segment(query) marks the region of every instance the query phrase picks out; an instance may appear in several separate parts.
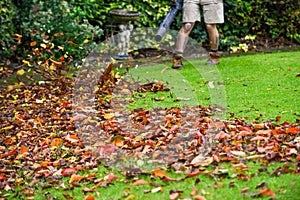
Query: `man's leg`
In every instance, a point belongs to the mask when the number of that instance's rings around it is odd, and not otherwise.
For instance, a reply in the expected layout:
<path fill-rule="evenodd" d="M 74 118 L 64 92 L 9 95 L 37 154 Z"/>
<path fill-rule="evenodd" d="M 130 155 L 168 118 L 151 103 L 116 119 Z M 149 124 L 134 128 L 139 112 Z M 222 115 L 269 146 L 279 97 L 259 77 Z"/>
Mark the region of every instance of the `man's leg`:
<path fill-rule="evenodd" d="M 190 33 L 193 28 L 195 23 L 187 22 L 189 23 L 184 23 L 178 33 L 176 43 L 175 53 L 173 59 L 173 63 L 172 68 L 175 69 L 179 69 L 183 68 L 182 60 L 183 58 L 183 52 L 188 39 L 188 37 Z"/>
<path fill-rule="evenodd" d="M 218 53 L 219 41 L 219 32 L 218 32 L 216 24 L 207 24 L 206 22 L 206 28 L 208 33 L 209 39 L 210 48 L 209 53 L 209 58 L 207 62 L 206 61 L 206 65 L 210 65 L 219 64 L 220 60 L 220 54 Z"/>
<path fill-rule="evenodd" d="M 225 23 L 224 22 L 224 16 L 223 1 L 221 0 L 217 0 L 216 3 L 211 3 L 203 4 L 202 8 L 203 8 L 204 17 L 204 21 L 206 25 L 206 30 L 207 28 L 209 43 L 210 41 L 209 57 L 208 61 L 206 63 L 207 65 L 211 65 L 218 64 L 220 61 L 220 54 L 218 53 L 219 41 L 219 33 L 217 29 L 217 24 Z"/>

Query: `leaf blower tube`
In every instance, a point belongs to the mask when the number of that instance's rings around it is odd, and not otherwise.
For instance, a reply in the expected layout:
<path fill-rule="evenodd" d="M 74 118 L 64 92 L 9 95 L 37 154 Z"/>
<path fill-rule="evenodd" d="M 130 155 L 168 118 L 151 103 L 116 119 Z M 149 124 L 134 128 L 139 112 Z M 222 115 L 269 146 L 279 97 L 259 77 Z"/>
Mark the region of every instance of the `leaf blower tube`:
<path fill-rule="evenodd" d="M 161 24 L 155 36 L 155 40 L 159 42 L 160 41 L 161 41 L 163 37 L 173 21 L 178 11 L 182 6 L 183 2 L 183 0 L 175 0 L 175 2 L 171 2 L 171 9 L 170 7 L 169 11 Z"/>

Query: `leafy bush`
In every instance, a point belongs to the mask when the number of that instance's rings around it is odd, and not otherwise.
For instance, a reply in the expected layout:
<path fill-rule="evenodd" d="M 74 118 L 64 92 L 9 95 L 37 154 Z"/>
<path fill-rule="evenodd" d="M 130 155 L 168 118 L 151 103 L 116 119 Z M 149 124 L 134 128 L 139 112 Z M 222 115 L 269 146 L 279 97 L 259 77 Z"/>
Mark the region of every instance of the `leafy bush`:
<path fill-rule="evenodd" d="M 5 0 L 0 3 L 1 24 L 0 31 L 1 53 L 2 61 L 8 59 L 14 63 L 24 64 L 23 60 L 36 63 L 36 65 L 47 62 L 50 58 L 57 61 L 63 59 L 68 62 L 78 62 L 96 46 L 99 41 L 104 41 L 105 37 L 108 33 L 103 31 L 107 30 L 108 25 L 111 25 L 112 21 L 109 11 L 113 9 L 126 9 L 140 12 L 139 20 L 133 22 L 136 28 L 150 27 L 157 28 L 163 20 L 169 9 L 169 0 L 113 0 L 109 1 L 97 0 L 71 0 L 67 1 L 51 0 Z M 221 43 L 220 48 L 224 50 L 230 50 L 231 47 L 250 50 L 244 46 L 240 47 L 240 44 L 254 44 L 259 41 L 264 45 L 269 41 L 279 41 L 282 39 L 300 43 L 299 24 L 300 19 L 299 0 L 236 0 L 224 1 L 225 15 L 225 23 L 218 26 L 221 36 Z M 204 46 L 208 44 L 208 40 L 205 25 L 201 23 L 196 25 L 190 36 L 199 42 Z M 182 12 L 179 12 L 171 26 L 170 29 L 175 30 L 180 30 L 181 24 Z M 247 36 L 256 39 L 246 40 Z"/>
<path fill-rule="evenodd" d="M 1 23 L 0 30 L 0 44 L 2 47 L 0 50 L 0 55 L 2 55 L 2 57 L 6 57 L 10 56 L 14 48 L 12 46 L 13 40 L 12 36 L 15 32 L 15 27 L 13 22 L 14 22 L 16 15 L 16 8 L 14 4 L 13 4 L 11 0 L 4 0 L 0 2 L 0 25 Z"/>

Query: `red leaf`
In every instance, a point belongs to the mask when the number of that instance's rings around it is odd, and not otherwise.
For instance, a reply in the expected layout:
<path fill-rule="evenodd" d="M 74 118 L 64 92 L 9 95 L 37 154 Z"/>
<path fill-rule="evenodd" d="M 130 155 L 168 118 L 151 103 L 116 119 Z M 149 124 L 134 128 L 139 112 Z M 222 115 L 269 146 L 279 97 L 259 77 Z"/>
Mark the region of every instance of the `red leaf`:
<path fill-rule="evenodd" d="M 85 200 L 94 200 L 95 198 L 93 196 L 89 195 L 85 197 Z"/>
<path fill-rule="evenodd" d="M 62 169 L 62 176 L 69 176 L 76 173 L 78 171 L 74 168 L 64 168 L 66 169 Z"/>
<path fill-rule="evenodd" d="M 266 188 L 262 190 L 257 194 L 264 196 L 275 196 L 276 195 L 275 192 L 267 188 Z"/>
<path fill-rule="evenodd" d="M 111 182 L 114 180 L 117 180 L 118 178 L 119 177 L 113 174 L 114 173 L 109 173 L 108 175 L 104 177 L 104 180 L 108 180 L 106 181 Z"/>

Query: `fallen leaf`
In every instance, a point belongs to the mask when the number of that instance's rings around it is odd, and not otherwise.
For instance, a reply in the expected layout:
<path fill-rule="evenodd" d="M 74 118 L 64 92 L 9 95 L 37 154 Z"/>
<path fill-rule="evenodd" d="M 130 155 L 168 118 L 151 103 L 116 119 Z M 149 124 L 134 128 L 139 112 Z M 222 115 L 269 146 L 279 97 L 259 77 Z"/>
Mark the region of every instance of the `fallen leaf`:
<path fill-rule="evenodd" d="M 267 188 L 266 188 L 262 190 L 258 193 L 258 195 L 263 196 L 276 196 L 275 192 Z"/>
<path fill-rule="evenodd" d="M 246 155 L 246 153 L 241 151 L 230 151 L 231 153 L 232 154 L 239 157 L 245 157 Z"/>
<path fill-rule="evenodd" d="M 24 75 L 25 73 L 26 72 L 22 69 L 21 69 L 17 71 L 17 75 L 20 76 Z"/>
<path fill-rule="evenodd" d="M 131 184 L 134 186 L 147 184 L 148 182 L 142 179 L 138 179 L 140 180 L 137 180 Z"/>
<path fill-rule="evenodd" d="M 70 184 L 76 181 L 79 181 L 83 179 L 84 177 L 79 175 L 73 174 L 72 175 L 69 181 Z"/>
<path fill-rule="evenodd" d="M 71 176 L 73 174 L 77 173 L 77 172 L 76 168 L 66 168 L 62 169 L 62 173 L 61 171 L 62 176 Z"/>
<path fill-rule="evenodd" d="M 109 183 L 113 181 L 113 180 L 117 180 L 118 178 L 119 177 L 113 174 L 114 173 L 109 173 L 108 175 L 104 177 L 104 180 L 108 181 Z"/>
<path fill-rule="evenodd" d="M 185 178 L 189 178 L 197 176 L 202 172 L 198 170 L 193 172 L 192 172 L 188 174 L 187 174 Z"/>
<path fill-rule="evenodd" d="M 169 177 L 163 170 L 159 169 L 156 169 L 152 171 L 152 175 L 155 177 L 162 178 L 167 177 L 168 178 Z"/>
<path fill-rule="evenodd" d="M 179 198 L 183 192 L 182 190 L 170 190 L 169 195 L 169 199 L 171 200 L 175 200 Z"/>
<path fill-rule="evenodd" d="M 205 200 L 207 199 L 203 196 L 199 195 L 192 197 L 196 200 Z"/>
<path fill-rule="evenodd" d="M 64 139 L 72 143 L 76 143 L 79 142 L 79 138 L 75 135 L 72 135 L 68 134 Z"/>
<path fill-rule="evenodd" d="M 163 190 L 163 189 L 160 185 L 160 187 L 153 188 L 151 191 L 151 193 L 153 193 L 162 192 Z"/>
<path fill-rule="evenodd" d="M 85 200 L 94 200 L 95 198 L 93 196 L 89 195 L 85 197 Z"/>

